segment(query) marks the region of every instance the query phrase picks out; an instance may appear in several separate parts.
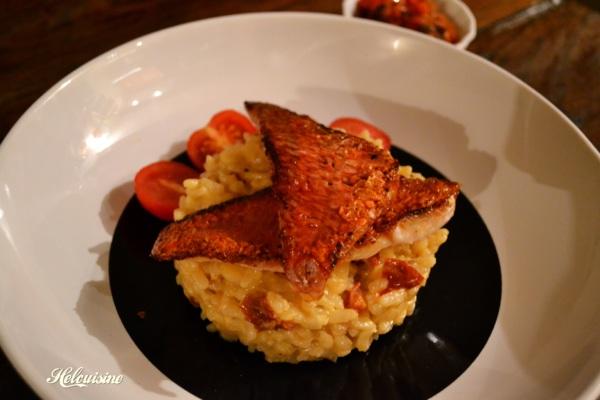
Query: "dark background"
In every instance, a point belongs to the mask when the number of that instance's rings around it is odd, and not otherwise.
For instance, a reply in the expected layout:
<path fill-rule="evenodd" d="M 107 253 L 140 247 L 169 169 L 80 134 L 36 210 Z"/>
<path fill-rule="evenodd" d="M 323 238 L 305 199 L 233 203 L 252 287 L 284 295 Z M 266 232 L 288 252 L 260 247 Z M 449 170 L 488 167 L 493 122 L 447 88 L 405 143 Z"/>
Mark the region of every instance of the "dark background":
<path fill-rule="evenodd" d="M 4 138 L 16 121 L 38 97 L 75 68 L 117 45 L 154 31 L 186 22 L 228 14 L 263 11 L 310 11 L 341 14 L 341 0 L 226 0 L 218 1 L 148 0 L 144 1 L 112 0 L 66 1 L 4 0 L 0 10 L 0 141 Z M 538 91 L 558 107 L 583 131 L 596 148 L 600 147 L 600 0 L 463 0 L 470 6 L 478 21 L 478 36 L 468 50 L 480 55 L 514 74 Z M 0 352 L 0 397 L 8 399 L 27 399 L 36 397 Z"/>

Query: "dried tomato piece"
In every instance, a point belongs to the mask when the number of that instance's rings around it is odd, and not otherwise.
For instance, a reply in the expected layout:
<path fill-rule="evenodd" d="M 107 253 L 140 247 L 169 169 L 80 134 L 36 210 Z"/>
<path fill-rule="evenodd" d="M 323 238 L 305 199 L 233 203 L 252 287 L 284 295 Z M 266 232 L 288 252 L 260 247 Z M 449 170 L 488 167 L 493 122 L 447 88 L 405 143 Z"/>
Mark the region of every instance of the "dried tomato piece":
<path fill-rule="evenodd" d="M 258 330 L 273 329 L 276 325 L 277 319 L 266 297 L 266 293 L 251 293 L 246 295 L 241 304 L 241 308 L 247 320 L 253 324 Z"/>
<path fill-rule="evenodd" d="M 282 321 L 277 318 L 267 299 L 266 293 L 260 292 L 256 292 L 246 295 L 240 306 L 245 317 L 251 323 L 259 330 L 269 330 L 281 328 L 286 329 L 291 329 L 295 324 L 289 321 Z"/>
<path fill-rule="evenodd" d="M 382 274 L 388 281 L 388 285 L 382 294 L 384 294 L 397 289 L 409 289 L 420 285 L 424 279 L 422 275 L 412 266 L 405 261 L 394 259 L 389 259 L 385 261 Z"/>
<path fill-rule="evenodd" d="M 360 312 L 361 311 L 367 309 L 367 304 L 360 287 L 361 286 L 360 282 L 356 282 L 351 289 L 344 292 L 343 295 L 344 305 L 346 308 L 350 308 Z"/>
<path fill-rule="evenodd" d="M 375 254 L 375 255 L 370 257 L 367 259 L 366 260 L 366 264 L 370 270 L 371 269 L 372 269 L 379 265 L 381 261 L 380 256 L 379 254 Z"/>

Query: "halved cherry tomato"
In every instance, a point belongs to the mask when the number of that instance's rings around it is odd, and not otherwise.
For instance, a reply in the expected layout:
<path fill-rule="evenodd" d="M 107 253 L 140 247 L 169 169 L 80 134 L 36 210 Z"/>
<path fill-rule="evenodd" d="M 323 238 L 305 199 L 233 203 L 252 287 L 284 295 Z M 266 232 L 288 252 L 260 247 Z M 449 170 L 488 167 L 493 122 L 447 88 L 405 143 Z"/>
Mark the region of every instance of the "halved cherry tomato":
<path fill-rule="evenodd" d="M 166 221 L 173 221 L 173 212 L 178 206 L 180 196 L 186 193 L 182 184 L 185 179 L 198 177 L 199 173 L 195 170 L 183 164 L 172 161 L 160 161 L 148 165 L 139 170 L 134 179 L 134 187 L 135 193 L 143 208 L 155 216 Z"/>
<path fill-rule="evenodd" d="M 211 119 L 208 124 L 210 126 L 214 128 L 230 142 L 228 143 L 234 143 L 237 141 L 241 141 L 244 133 L 248 133 L 253 134 L 257 132 L 256 128 L 246 116 L 234 110 L 229 109 L 216 113 Z"/>
<path fill-rule="evenodd" d="M 204 164 L 207 156 L 218 153 L 223 150 L 225 144 L 224 139 L 219 137 L 219 133 L 214 128 L 206 127 L 193 132 L 190 136 L 187 142 L 187 155 L 193 165 L 201 171 L 204 171 Z"/>
<path fill-rule="evenodd" d="M 356 118 L 346 117 L 336 119 L 329 126 L 334 129 L 340 129 L 351 135 L 360 137 L 364 131 L 367 131 L 370 136 L 374 139 L 381 139 L 384 150 L 388 150 L 391 146 L 391 141 L 389 137 L 386 133 L 374 126 L 366 122 Z"/>
<path fill-rule="evenodd" d="M 187 150 L 188 156 L 192 162 L 199 170 L 203 170 L 205 161 L 207 156 L 220 152 L 225 147 L 231 144 L 242 141 L 244 133 L 255 134 L 257 129 L 247 117 L 240 113 L 234 110 L 224 110 L 214 115 L 210 120 L 207 126 L 194 132 L 189 138 L 187 144 Z"/>

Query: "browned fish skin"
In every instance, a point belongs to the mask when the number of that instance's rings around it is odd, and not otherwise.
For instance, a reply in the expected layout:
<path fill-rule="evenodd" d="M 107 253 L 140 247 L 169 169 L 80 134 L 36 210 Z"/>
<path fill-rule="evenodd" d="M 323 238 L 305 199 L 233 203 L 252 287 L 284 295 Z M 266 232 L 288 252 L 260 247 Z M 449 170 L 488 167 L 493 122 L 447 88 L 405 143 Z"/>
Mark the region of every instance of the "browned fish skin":
<path fill-rule="evenodd" d="M 390 230 L 403 218 L 424 213 L 441 206 L 457 196 L 460 190 L 459 184 L 435 178 L 428 178 L 424 180 L 414 179 L 409 179 L 402 176 L 398 176 L 397 180 L 393 183 L 391 191 L 394 197 L 391 205 L 360 239 L 357 244 L 359 246 L 373 241 L 378 236 Z"/>
<path fill-rule="evenodd" d="M 227 202 L 198 212 L 180 221 L 170 224 L 162 230 L 154 245 L 151 255 L 158 260 L 171 260 L 199 256 L 218 259 L 229 262 L 239 262 L 251 265 L 264 262 L 276 265 L 282 262 L 281 249 L 279 245 L 279 226 L 278 213 L 282 203 L 273 193 L 271 189 L 266 189 L 255 194 Z M 452 198 L 458 191 L 458 184 L 432 178 L 422 181 L 400 177 L 401 184 L 394 202 L 386 214 L 382 215 L 357 242 L 357 247 L 368 243 L 394 226 L 403 218 L 428 212 Z"/>
<path fill-rule="evenodd" d="M 275 165 L 273 192 L 282 200 L 282 207 L 279 212 L 279 223 L 284 269 L 288 278 L 300 291 L 316 296 L 321 295 L 325 283 L 338 259 L 344 256 L 371 227 L 381 214 L 388 210 L 394 197 L 388 194 L 397 178 L 396 170 L 398 165 L 388 152 L 383 151 L 365 140 L 326 128 L 306 116 L 301 116 L 283 108 L 265 103 L 245 103 L 248 113 L 263 135 L 266 147 Z"/>
<path fill-rule="evenodd" d="M 163 229 L 156 240 L 151 255 L 158 260 L 169 260 L 200 256 L 231 262 L 242 262 L 252 265 L 262 262 L 281 263 L 281 249 L 278 245 L 279 239 L 278 212 L 282 204 L 269 188 L 253 195 L 229 201 L 194 214 L 181 221 L 173 223 Z M 400 177 L 400 189 L 387 213 L 380 217 L 357 242 L 357 247 L 368 243 L 395 226 L 403 218 L 419 215 L 435 209 L 455 196 L 458 192 L 458 184 L 432 178 L 422 181 Z"/>
<path fill-rule="evenodd" d="M 170 224 L 161 231 L 153 247 L 151 255 L 158 260 L 184 259 L 189 257 L 200 256 L 217 259 L 228 262 L 242 263 L 247 262 L 253 263 L 257 261 L 279 259 L 280 250 L 279 248 L 277 211 L 280 204 L 269 188 L 249 196 L 232 200 L 198 212 L 180 221 Z"/>
<path fill-rule="evenodd" d="M 433 178 L 423 180 L 409 179 L 399 175 L 397 163 L 388 152 L 380 150 L 366 141 L 325 127 L 310 119 L 279 107 L 261 103 L 246 103 L 249 113 L 264 135 L 265 144 L 275 165 L 274 184 L 272 188 L 204 210 L 166 227 L 160 234 L 152 251 L 152 256 L 161 261 L 199 256 L 259 267 L 269 264 L 275 272 L 282 265 L 287 277 L 298 290 L 314 297 L 320 296 L 327 280 L 338 259 L 351 256 L 350 252 L 374 242 L 377 238 L 390 232 L 402 221 L 414 227 L 413 215 L 427 218 L 428 213 L 449 210 L 453 212 L 455 198 L 459 191 L 459 184 Z"/>

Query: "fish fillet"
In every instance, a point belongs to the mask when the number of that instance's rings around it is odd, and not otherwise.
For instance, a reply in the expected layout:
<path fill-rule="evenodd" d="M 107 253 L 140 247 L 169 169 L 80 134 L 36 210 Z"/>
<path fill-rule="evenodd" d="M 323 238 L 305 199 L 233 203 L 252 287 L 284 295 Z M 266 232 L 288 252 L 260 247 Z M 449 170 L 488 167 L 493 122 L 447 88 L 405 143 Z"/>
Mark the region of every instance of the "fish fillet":
<path fill-rule="evenodd" d="M 259 128 L 263 136 L 266 148 L 274 163 L 273 192 L 281 201 L 282 205 L 279 211 L 279 231 L 284 269 L 287 277 L 300 291 L 318 297 L 322 292 L 326 281 L 337 262 L 348 255 L 360 239 L 363 243 L 372 242 L 375 237 L 390 230 L 403 214 L 432 207 L 447 200 L 447 194 L 456 191 L 447 187 L 448 183 L 438 180 L 421 181 L 402 178 L 398 172 L 398 163 L 389 153 L 362 139 L 320 125 L 307 116 L 301 115 L 271 104 L 246 102 L 246 107 L 251 118 Z"/>
<path fill-rule="evenodd" d="M 182 220 L 169 224 L 160 232 L 151 252 L 152 257 L 161 261 L 201 256 L 234 263 L 248 263 L 263 262 L 267 263 L 280 258 L 278 231 L 277 211 L 280 206 L 278 199 L 272 195 L 271 189 L 265 189 L 250 196 L 234 199 L 198 212 Z"/>
<path fill-rule="evenodd" d="M 248 196 L 232 200 L 195 213 L 180 221 L 172 223 L 161 231 L 155 243 L 151 254 L 155 259 L 163 261 L 191 258 L 232 262 L 254 268 L 276 272 L 284 272 L 282 261 L 281 246 L 273 246 L 279 242 L 278 214 L 281 204 L 269 188 Z M 411 208 L 403 214 L 398 215 L 398 219 L 390 229 L 377 232 L 371 231 L 360 239 L 346 258 L 350 260 L 366 259 L 383 249 L 400 243 L 412 243 L 425 237 L 434 232 L 447 223 L 454 214 L 456 196 L 452 195 L 438 205 L 419 209 Z M 428 186 L 435 180 L 432 178 L 425 181 L 424 186 Z"/>
<path fill-rule="evenodd" d="M 411 243 L 437 230 L 452 217 L 459 188 L 458 184 L 433 178 L 422 180 L 406 178 L 398 174 L 398 165 L 388 152 L 381 150 L 364 140 L 325 127 L 306 117 L 266 103 L 246 103 L 248 111 L 262 133 L 268 153 L 274 162 L 273 187 L 243 198 L 236 199 L 198 212 L 168 226 L 160 233 L 152 251 L 152 256 L 161 260 L 199 257 L 243 264 L 257 268 L 284 272 L 292 284 L 300 291 L 317 298 L 322 292 L 326 281 L 337 262 L 342 259 L 361 259 L 369 257 L 384 248 L 397 243 Z"/>
<path fill-rule="evenodd" d="M 302 292 L 317 296 L 321 294 L 325 283 L 338 259 L 344 256 L 369 229 L 383 212 L 390 207 L 393 196 L 388 196 L 391 184 L 396 176 L 397 164 L 390 154 L 362 139 L 326 128 L 306 116 L 299 115 L 277 106 L 263 103 L 245 103 L 249 115 L 262 133 L 267 151 L 274 163 L 273 191 L 283 204 L 279 212 L 279 223 L 283 265 L 288 279 Z"/>

